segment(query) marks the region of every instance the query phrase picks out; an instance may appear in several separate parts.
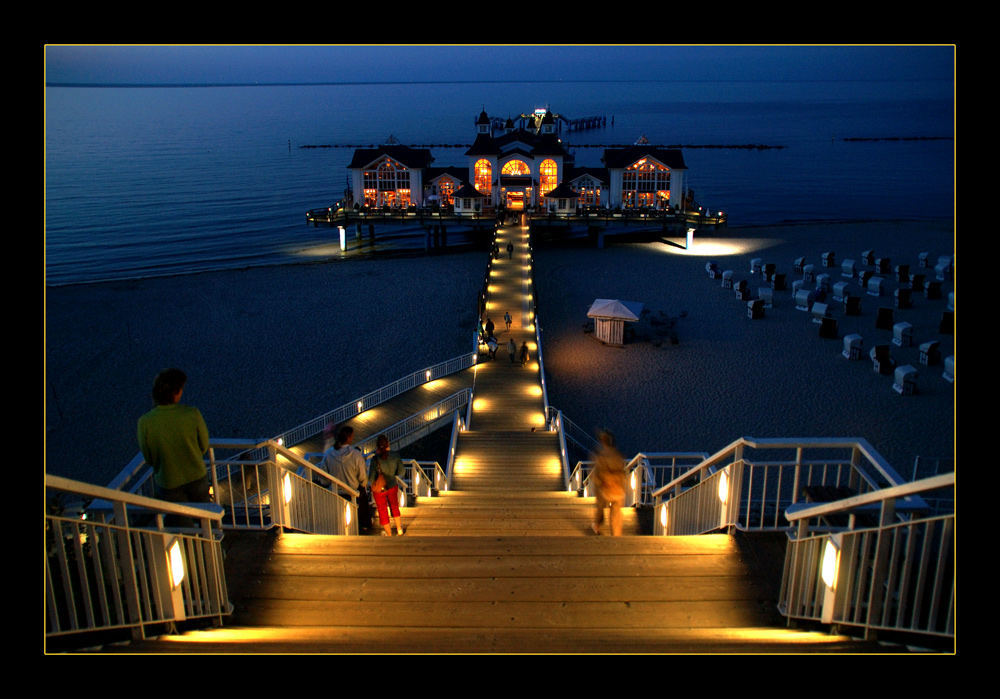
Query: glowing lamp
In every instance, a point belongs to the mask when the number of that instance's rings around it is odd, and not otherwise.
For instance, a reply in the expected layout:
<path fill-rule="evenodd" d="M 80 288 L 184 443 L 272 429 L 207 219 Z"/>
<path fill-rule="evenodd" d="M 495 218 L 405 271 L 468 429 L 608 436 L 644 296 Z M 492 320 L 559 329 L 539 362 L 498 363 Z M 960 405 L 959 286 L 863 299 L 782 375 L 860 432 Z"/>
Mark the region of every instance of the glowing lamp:
<path fill-rule="evenodd" d="M 346 232 L 344 226 L 338 226 L 339 232 L 340 249 L 342 252 L 346 250 Z"/>
<path fill-rule="evenodd" d="M 363 402 L 359 400 L 356 405 L 358 412 L 361 412 L 363 407 Z"/>
<path fill-rule="evenodd" d="M 287 504 L 289 503 L 292 497 L 292 491 L 290 475 L 288 472 L 286 472 L 283 479 L 284 502 Z"/>
<path fill-rule="evenodd" d="M 718 496 L 721 503 L 725 504 L 728 500 L 729 490 L 728 477 L 726 471 L 722 471 L 720 474 L 718 489 Z"/>
<path fill-rule="evenodd" d="M 425 379 L 426 381 L 430 381 L 431 375 L 431 371 L 429 370 L 428 369 L 425 373 Z"/>
<path fill-rule="evenodd" d="M 345 505 L 345 513 L 344 515 L 345 527 L 349 527 L 352 518 L 351 507 L 349 503 Z"/>
<path fill-rule="evenodd" d="M 666 530 L 668 519 L 668 514 L 667 507 L 666 503 L 661 505 L 660 512 L 660 523 L 662 527 Z"/>
<path fill-rule="evenodd" d="M 637 479 L 636 470 L 633 470 L 630 477 L 630 485 L 632 490 L 635 491 L 637 487 Z"/>
<path fill-rule="evenodd" d="M 177 588 L 183 580 L 185 575 L 185 570 L 183 557 L 181 549 L 181 543 L 179 538 L 174 538 L 167 551 L 168 566 L 172 588 Z"/>
<path fill-rule="evenodd" d="M 821 565 L 821 576 L 823 581 L 826 586 L 832 589 L 836 589 L 837 576 L 840 548 L 837 542 L 832 537 L 827 539 L 824 549 Z"/>

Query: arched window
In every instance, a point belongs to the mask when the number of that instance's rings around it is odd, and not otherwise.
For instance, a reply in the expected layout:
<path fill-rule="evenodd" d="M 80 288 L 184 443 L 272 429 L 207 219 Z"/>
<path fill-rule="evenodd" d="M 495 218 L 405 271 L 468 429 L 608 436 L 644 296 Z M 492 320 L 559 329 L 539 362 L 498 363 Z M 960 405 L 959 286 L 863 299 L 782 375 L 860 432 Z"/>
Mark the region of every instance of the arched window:
<path fill-rule="evenodd" d="M 505 163 L 500 174 L 507 175 L 513 175 L 517 176 L 526 175 L 530 175 L 530 168 L 523 160 L 514 159 Z"/>
<path fill-rule="evenodd" d="M 389 158 L 385 158 L 377 164 L 374 170 L 365 170 L 363 174 L 365 204 L 373 206 L 408 206 L 410 202 L 410 172 L 405 166 Z"/>
<path fill-rule="evenodd" d="M 629 166 L 623 173 L 622 196 L 622 205 L 628 208 L 650 207 L 665 208 L 670 205 L 670 168 L 647 158 L 643 158 Z"/>
<path fill-rule="evenodd" d="M 541 196 L 545 196 L 550 191 L 556 188 L 558 184 L 557 165 L 555 161 L 551 159 L 547 159 L 542 161 L 539 167 L 539 188 Z"/>
<path fill-rule="evenodd" d="M 483 194 L 488 196 L 492 194 L 492 167 L 490 162 L 485 159 L 479 159 L 474 166 L 474 185 L 476 190 Z"/>

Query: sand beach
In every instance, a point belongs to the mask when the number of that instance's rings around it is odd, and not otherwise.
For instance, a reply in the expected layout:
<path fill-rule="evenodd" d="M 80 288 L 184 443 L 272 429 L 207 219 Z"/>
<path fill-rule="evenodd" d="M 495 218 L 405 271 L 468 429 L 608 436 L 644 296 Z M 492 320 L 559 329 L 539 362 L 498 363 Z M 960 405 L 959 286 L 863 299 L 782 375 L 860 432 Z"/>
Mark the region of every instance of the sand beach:
<path fill-rule="evenodd" d="M 803 256 L 834 283 L 842 280 L 840 262 L 869 250 L 933 279 L 935 270 L 917 270 L 919 253 L 954 255 L 954 232 L 950 222 L 809 223 L 730 230 L 697 238 L 691 251 L 678 246 L 683 240 L 608 245 L 605 249 L 575 245 L 535 249 L 535 278 L 549 401 L 584 429 L 606 426 L 617 434 L 622 451 L 715 451 L 739 437 L 865 437 L 901 474 L 910 475 L 914 457 L 952 457 L 955 437 L 954 385 L 942 379 L 943 365 L 921 366 L 918 344 L 938 340 L 942 357 L 954 354 L 954 336 L 938 328 L 955 282 L 943 282 L 941 300 L 914 293 L 911 309 L 895 309 L 894 320 L 912 325 L 913 347 L 891 347 L 898 365 L 912 364 L 919 372 L 916 395 L 902 397 L 892 389 L 893 377 L 875 374 L 867 351 L 876 344 L 891 343 L 893 332 L 875 327 L 878 306 L 892 307 L 896 278 L 889 274 L 883 297 L 862 295 L 860 316 L 845 316 L 839 303 L 829 304 L 839 326 L 838 339 L 822 338 L 808 313 L 795 309 L 791 290 L 774 293 L 774 304 L 761 319 L 748 319 L 745 303 L 704 272 L 710 259 L 755 290 L 761 283 L 749 273 L 752 258 L 771 262 L 793 282 L 792 261 Z M 157 370 L 178 366 L 190 376 L 183 401 L 201 408 L 213 437 L 262 437 L 275 435 L 404 375 L 469 350 L 475 321 L 475 301 L 487 264 L 487 251 L 412 257 L 331 261 L 46 289 L 45 348 L 46 471 L 104 485 L 136 454 L 135 423 L 150 406 L 149 389 Z M 623 348 L 603 346 L 584 330 L 587 309 L 596 297 L 641 301 L 654 317 L 672 319 L 676 342 L 660 340 L 647 322 Z M 864 337 L 863 360 L 845 360 L 841 337 L 854 332 Z M 837 267 L 821 269 L 821 254 L 835 251 Z"/>

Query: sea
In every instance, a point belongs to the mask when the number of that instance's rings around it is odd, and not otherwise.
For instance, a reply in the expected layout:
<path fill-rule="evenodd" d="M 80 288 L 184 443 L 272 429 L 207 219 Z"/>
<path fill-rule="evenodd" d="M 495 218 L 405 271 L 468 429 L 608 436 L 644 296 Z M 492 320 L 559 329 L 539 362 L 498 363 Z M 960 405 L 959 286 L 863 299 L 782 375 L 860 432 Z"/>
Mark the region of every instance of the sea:
<path fill-rule="evenodd" d="M 952 80 L 879 81 L 861 79 L 848 81 L 724 82 L 633 81 L 477 82 L 165 86 L 46 86 L 45 91 L 44 283 L 55 286 L 290 263 L 311 259 L 305 252 L 331 244 L 332 229 L 307 225 L 305 213 L 340 201 L 349 182 L 346 168 L 356 147 L 372 147 L 389 141 L 431 149 L 435 166 L 464 166 L 480 111 L 505 120 L 545 107 L 568 119 L 602 115 L 604 127 L 561 133 L 578 166 L 599 166 L 603 147 L 631 145 L 643 137 L 652 145 L 681 147 L 696 200 L 711 211 L 725 211 L 731 228 L 813 221 L 952 219 L 955 207 L 955 98 Z"/>

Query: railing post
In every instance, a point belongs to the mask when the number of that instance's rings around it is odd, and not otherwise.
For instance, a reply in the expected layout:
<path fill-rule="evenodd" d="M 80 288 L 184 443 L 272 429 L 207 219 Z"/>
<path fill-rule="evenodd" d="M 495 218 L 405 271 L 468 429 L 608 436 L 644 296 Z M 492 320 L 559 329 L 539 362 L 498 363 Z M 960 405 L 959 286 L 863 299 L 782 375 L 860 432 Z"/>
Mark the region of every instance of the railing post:
<path fill-rule="evenodd" d="M 796 459 L 794 468 L 793 489 L 791 502 L 794 504 L 798 502 L 800 490 L 800 484 L 802 461 L 803 451 L 801 446 L 796 449 Z"/>
<path fill-rule="evenodd" d="M 139 599 L 138 582 L 135 567 L 135 561 L 125 503 L 121 502 L 114 502 L 114 514 L 115 522 L 120 526 L 116 529 L 119 551 L 118 551 L 130 622 L 135 624 L 131 630 L 133 640 L 145 639 L 143 622 Z"/>
<path fill-rule="evenodd" d="M 890 538 L 887 528 L 892 522 L 895 514 L 895 499 L 886 499 L 881 503 L 876 549 L 874 557 L 871 584 L 865 627 L 865 640 L 875 640 L 876 633 L 873 624 L 877 624 L 882 613 L 885 594 L 882 588 L 887 576 L 887 562 L 891 546 Z"/>

